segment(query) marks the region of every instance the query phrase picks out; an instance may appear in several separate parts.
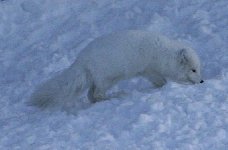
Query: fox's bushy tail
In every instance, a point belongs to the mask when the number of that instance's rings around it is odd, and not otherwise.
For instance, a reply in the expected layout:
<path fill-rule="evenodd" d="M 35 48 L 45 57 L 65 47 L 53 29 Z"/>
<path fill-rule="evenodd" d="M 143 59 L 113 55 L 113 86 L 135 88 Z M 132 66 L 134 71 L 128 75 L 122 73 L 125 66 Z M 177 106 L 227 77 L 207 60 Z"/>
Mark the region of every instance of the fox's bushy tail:
<path fill-rule="evenodd" d="M 82 91 L 88 87 L 88 82 L 86 74 L 84 70 L 80 68 L 75 68 L 71 67 L 71 68 L 65 70 L 61 73 L 53 78 L 50 79 L 44 83 L 39 86 L 38 87 L 31 96 L 30 100 L 26 103 L 31 106 L 36 106 L 41 108 L 52 107 L 63 103 L 67 103 L 67 101 L 71 100 L 77 97 L 74 96 L 80 95 Z"/>

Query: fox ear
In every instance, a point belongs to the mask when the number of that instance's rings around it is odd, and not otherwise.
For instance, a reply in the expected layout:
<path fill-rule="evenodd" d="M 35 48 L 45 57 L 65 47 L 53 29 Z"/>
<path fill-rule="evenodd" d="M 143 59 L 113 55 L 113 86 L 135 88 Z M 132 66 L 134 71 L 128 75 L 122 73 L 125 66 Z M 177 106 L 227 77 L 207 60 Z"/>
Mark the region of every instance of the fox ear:
<path fill-rule="evenodd" d="M 188 63 L 188 53 L 186 49 L 181 49 L 181 51 L 180 49 L 178 53 L 180 54 L 178 54 L 179 56 L 178 55 L 179 61 L 181 64 L 185 64 Z"/>

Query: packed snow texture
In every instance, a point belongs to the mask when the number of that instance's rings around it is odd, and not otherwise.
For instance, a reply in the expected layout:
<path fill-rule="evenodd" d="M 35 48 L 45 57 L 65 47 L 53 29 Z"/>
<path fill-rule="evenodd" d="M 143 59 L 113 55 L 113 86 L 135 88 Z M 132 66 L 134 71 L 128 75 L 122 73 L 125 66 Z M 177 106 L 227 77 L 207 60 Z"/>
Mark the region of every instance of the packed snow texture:
<path fill-rule="evenodd" d="M 152 1 L 144 0 L 53 0 L 5 0 L 0 2 L 0 134 L 0 149 L 4 150 L 13 149 L 34 149 L 44 150 L 48 149 L 107 150 L 149 150 L 153 149 L 160 150 L 176 149 L 187 150 L 226 150 L 228 146 L 228 21 L 228 0 L 200 0 L 196 1 L 178 0 L 156 0 Z M 159 89 L 154 89 L 146 80 L 139 78 L 121 82 L 109 92 L 124 91 L 125 95 L 105 101 L 93 104 L 86 103 L 82 106 L 75 108 L 73 112 L 59 111 L 43 111 L 34 107 L 29 107 L 25 103 L 37 85 L 52 77 L 57 73 L 68 66 L 77 58 L 77 54 L 93 39 L 103 34 L 130 29 L 138 29 L 159 32 L 169 37 L 183 42 L 192 46 L 200 56 L 202 64 L 202 74 L 206 83 L 197 85 L 182 85 L 171 82 Z"/>

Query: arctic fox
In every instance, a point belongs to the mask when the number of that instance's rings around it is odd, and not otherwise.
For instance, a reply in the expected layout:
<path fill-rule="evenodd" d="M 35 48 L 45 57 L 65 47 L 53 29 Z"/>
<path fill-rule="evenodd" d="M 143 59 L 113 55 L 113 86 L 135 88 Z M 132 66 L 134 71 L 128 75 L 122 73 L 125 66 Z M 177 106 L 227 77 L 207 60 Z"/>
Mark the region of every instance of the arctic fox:
<path fill-rule="evenodd" d="M 137 76 L 143 76 L 156 86 L 159 87 L 163 86 L 167 81 L 167 79 L 181 83 L 203 83 L 200 72 L 200 61 L 195 51 L 191 48 L 177 41 L 171 40 L 164 36 L 146 31 L 141 31 L 133 30 L 131 31 L 126 31 L 114 33 L 99 37 L 93 41 L 84 48 L 74 63 L 60 74 L 40 85 L 36 91 L 32 95 L 30 104 L 41 107 L 45 107 L 54 105 L 60 101 L 66 101 L 76 99 L 84 91 L 88 88 L 88 99 L 92 102 L 96 102 L 107 98 L 106 93 L 107 90 L 120 80 L 127 79 Z"/>

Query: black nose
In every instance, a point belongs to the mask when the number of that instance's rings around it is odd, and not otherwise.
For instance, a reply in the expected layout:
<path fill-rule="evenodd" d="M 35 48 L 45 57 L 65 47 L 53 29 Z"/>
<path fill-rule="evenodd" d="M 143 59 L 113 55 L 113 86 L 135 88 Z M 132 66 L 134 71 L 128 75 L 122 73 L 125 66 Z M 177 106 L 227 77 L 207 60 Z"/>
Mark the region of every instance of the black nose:
<path fill-rule="evenodd" d="M 203 83 L 205 81 L 201 80 L 200 83 Z"/>

